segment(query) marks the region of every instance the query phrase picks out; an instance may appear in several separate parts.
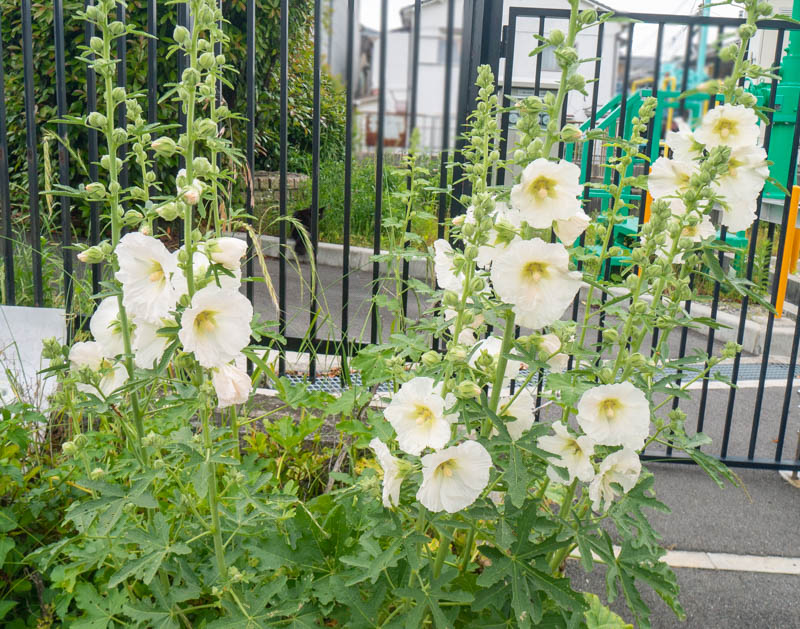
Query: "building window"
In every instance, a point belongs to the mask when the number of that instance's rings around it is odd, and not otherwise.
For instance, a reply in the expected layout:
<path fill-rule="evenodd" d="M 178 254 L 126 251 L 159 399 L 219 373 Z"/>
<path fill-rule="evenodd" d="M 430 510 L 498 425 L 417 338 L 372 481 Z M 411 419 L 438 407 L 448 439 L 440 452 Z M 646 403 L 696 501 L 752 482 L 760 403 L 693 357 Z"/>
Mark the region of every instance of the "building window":
<path fill-rule="evenodd" d="M 443 37 L 438 40 L 437 64 L 441 65 L 445 65 L 447 56 L 447 37 Z M 457 64 L 460 57 L 461 47 L 461 42 L 460 37 L 455 37 L 454 35 L 453 42 L 452 63 Z"/>
<path fill-rule="evenodd" d="M 559 72 L 560 70 L 555 57 L 555 47 L 546 47 L 541 53 L 539 57 L 543 71 L 554 72 Z"/>

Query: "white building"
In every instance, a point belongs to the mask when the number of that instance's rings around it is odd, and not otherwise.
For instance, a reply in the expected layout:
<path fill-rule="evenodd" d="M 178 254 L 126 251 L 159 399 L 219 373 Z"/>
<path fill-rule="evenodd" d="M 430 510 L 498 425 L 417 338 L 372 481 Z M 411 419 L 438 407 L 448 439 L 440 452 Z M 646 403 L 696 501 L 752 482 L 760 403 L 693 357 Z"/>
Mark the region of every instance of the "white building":
<path fill-rule="evenodd" d="M 461 54 L 461 32 L 463 20 L 463 0 L 455 2 L 453 63 L 450 90 L 450 110 L 447 116 L 443 116 L 446 69 L 448 0 L 423 0 L 421 7 L 417 106 L 417 122 L 424 148 L 435 149 L 441 148 L 443 119 L 450 123 L 450 143 L 454 144 Z M 412 4 L 400 10 L 403 26 L 389 32 L 387 37 L 386 100 L 386 146 L 405 146 L 409 109 L 414 9 Z M 539 22 L 538 18 L 517 18 L 512 83 L 508 92 L 513 96 L 526 96 L 533 93 L 537 60 L 541 60 L 542 66 L 540 92 L 557 89 L 561 74 L 551 49 L 533 59 L 527 54 L 538 45 L 533 34 L 538 34 Z M 358 101 L 362 141 L 368 146 L 374 146 L 377 120 L 380 56 L 380 43 L 377 34 L 373 48 L 371 78 L 372 93 Z M 606 23 L 604 37 L 602 70 L 598 98 L 600 107 L 613 96 L 614 76 L 616 69 L 618 24 Z M 508 25 L 509 7 L 542 8 L 569 8 L 568 0 L 503 0 L 503 24 Z M 572 94 L 568 102 L 568 119 L 584 121 L 588 116 L 593 85 L 587 85 L 588 97 Z M 597 41 L 597 28 L 578 35 L 577 46 L 581 59 L 595 57 Z M 567 20 L 545 19 L 545 36 L 553 29 L 567 30 Z M 588 79 L 593 77 L 594 62 L 581 65 L 580 72 Z M 597 1 L 582 0 L 582 8 L 609 9 Z M 505 59 L 500 60 L 498 83 L 502 89 Z"/>

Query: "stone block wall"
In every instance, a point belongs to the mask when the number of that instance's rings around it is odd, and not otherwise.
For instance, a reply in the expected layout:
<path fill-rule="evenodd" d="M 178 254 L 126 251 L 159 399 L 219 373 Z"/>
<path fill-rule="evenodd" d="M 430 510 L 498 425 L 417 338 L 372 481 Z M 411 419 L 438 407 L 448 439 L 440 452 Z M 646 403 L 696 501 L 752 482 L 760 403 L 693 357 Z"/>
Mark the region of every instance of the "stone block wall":
<path fill-rule="evenodd" d="M 254 176 L 254 207 L 257 214 L 261 214 L 271 207 L 275 206 L 279 203 L 280 187 L 280 174 L 276 171 L 255 171 Z M 302 197 L 304 188 L 308 179 L 307 175 L 299 173 L 287 173 L 287 202 L 291 204 Z"/>

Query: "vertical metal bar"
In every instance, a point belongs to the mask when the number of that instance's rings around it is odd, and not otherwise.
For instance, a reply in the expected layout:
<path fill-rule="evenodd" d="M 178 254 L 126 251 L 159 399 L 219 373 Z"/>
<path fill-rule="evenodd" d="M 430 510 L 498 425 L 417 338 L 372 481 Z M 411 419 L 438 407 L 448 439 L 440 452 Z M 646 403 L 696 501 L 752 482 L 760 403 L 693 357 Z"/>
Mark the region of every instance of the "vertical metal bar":
<path fill-rule="evenodd" d="M 452 75 L 454 34 L 454 22 L 455 0 L 448 0 L 447 13 L 445 68 L 443 103 L 442 147 L 440 157 L 440 171 L 439 186 L 443 191 L 447 186 L 447 165 L 450 148 L 450 130 Z M 446 192 L 441 192 L 438 199 L 437 232 L 437 238 L 444 238 L 444 230 L 448 204 L 448 196 Z"/>
<path fill-rule="evenodd" d="M 15 277 L 13 249 L 14 241 L 11 217 L 9 172 L 7 132 L 6 123 L 5 76 L 2 37 L 0 37 L 0 201 L 2 205 L 3 229 L 4 274 L 5 288 L 5 303 L 9 305 L 15 305 Z M 2 33 L 2 14 L 0 14 L 0 33 Z"/>
<path fill-rule="evenodd" d="M 190 19 L 188 2 L 179 2 L 177 5 L 177 24 L 190 29 Z M 188 55 L 180 49 L 177 53 L 177 58 L 178 80 L 180 80 L 188 64 Z M 181 132 L 186 132 L 186 117 L 182 107 L 178 107 L 178 120 Z M 185 161 L 183 156 L 179 156 L 179 168 L 185 167 Z M 182 230 L 182 224 L 179 222 L 177 226 L 179 230 Z"/>
<path fill-rule="evenodd" d="M 341 319 L 341 332 L 343 348 L 343 352 L 348 352 L 349 300 L 350 246 L 352 186 L 352 159 L 354 80 L 353 72 L 354 58 L 355 16 L 355 0 L 348 0 L 348 31 L 346 85 L 345 158 L 344 174 L 343 225 L 342 294 Z M 343 377 L 346 378 L 350 375 L 343 373 Z"/>
<path fill-rule="evenodd" d="M 43 306 L 42 256 L 40 240 L 41 232 L 39 205 L 37 135 L 35 113 L 34 78 L 32 42 L 32 27 L 31 0 L 22 0 L 22 26 L 24 81 L 24 99 L 26 126 L 27 162 L 29 196 L 30 220 L 34 301 L 34 306 Z"/>
<path fill-rule="evenodd" d="M 751 232 L 746 269 L 746 278 L 751 281 L 753 276 L 755 257 L 763 198 L 763 190 L 757 199 L 756 214 L 756 220 L 751 228 Z M 730 387 L 723 431 L 720 456 L 724 459 L 727 455 L 732 424 L 736 393 L 736 387 Z M 777 90 L 779 79 L 772 79 L 767 113 L 768 123 L 765 130 L 764 146 L 768 153 L 770 147 L 772 126 L 777 95 Z M 736 341 L 740 346 L 743 342 L 746 326 L 749 297 L 745 294 L 742 298 L 741 309 Z M 778 33 L 778 45 L 775 52 L 774 67 L 780 65 L 784 35 L 784 30 L 780 29 Z M 741 358 L 741 353 L 736 353 L 732 369 L 731 380 L 735 384 L 738 380 Z"/>
<path fill-rule="evenodd" d="M 542 69 L 542 55 L 538 56 L 536 66 L 534 84 L 534 92 L 537 97 L 540 96 L 540 92 Z M 539 37 L 544 37 L 545 31 L 545 18 L 543 16 L 539 18 L 538 33 Z"/>
<path fill-rule="evenodd" d="M 54 0 L 54 32 L 56 75 L 56 87 L 57 111 L 59 119 L 63 120 L 67 114 L 65 67 L 65 54 L 63 0 Z M 71 246 L 71 207 L 69 197 L 62 195 L 59 200 L 61 217 L 63 278 L 64 292 L 64 308 L 67 313 L 71 312 L 73 292 L 73 262 Z M 57 125 L 57 132 L 61 140 L 58 149 L 59 173 L 59 184 L 69 186 L 69 157 L 67 149 L 67 125 L 60 121 Z M 72 324 L 68 328 L 68 340 L 72 334 Z"/>
<path fill-rule="evenodd" d="M 694 24 L 689 24 L 687 28 L 687 34 L 684 60 L 681 84 L 681 93 L 687 92 L 688 84 L 688 77 L 690 70 L 690 60 L 692 47 L 692 41 L 694 33 Z M 681 99 L 680 102 L 679 115 L 683 116 L 685 112 L 685 99 Z"/>
<path fill-rule="evenodd" d="M 410 102 L 410 113 L 406 141 L 406 145 L 410 147 L 410 139 L 416 127 L 417 119 L 418 80 L 419 60 L 420 26 L 421 0 L 415 0 L 414 9 L 414 24 L 412 36 L 411 81 L 411 86 L 409 98 Z M 403 316 L 407 317 L 408 305 L 408 292 L 407 288 L 410 268 L 410 261 L 404 257 L 402 263 L 402 308 Z M 404 250 L 408 242 L 404 234 L 403 238 Z M 407 186 L 410 190 L 412 184 L 410 177 L 407 182 Z M 410 224 L 405 226 L 406 232 L 411 228 Z"/>
<path fill-rule="evenodd" d="M 442 191 L 438 194 L 437 223 L 437 239 L 443 239 L 445 234 L 445 224 L 449 202 L 449 194 L 443 190 L 447 189 L 448 180 L 448 171 L 447 167 L 450 153 L 450 135 L 451 103 L 454 27 L 455 0 L 448 0 L 447 11 L 445 67 L 442 126 L 442 140 L 439 164 L 439 186 Z M 439 338 L 434 338 L 432 342 L 432 349 L 439 350 Z"/>
<path fill-rule="evenodd" d="M 793 386 L 795 379 L 798 350 L 800 343 L 800 316 L 795 320 L 795 326 L 788 368 L 786 385 L 781 413 L 775 456 L 776 462 L 781 460 L 785 443 L 791 395 L 793 390 Z M 800 440 L 797 447 L 800 448 Z"/>
<path fill-rule="evenodd" d="M 754 457 L 764 393 L 766 372 L 768 366 L 775 316 L 775 312 L 769 312 L 760 372 L 749 445 L 748 454 L 749 460 Z M 784 209 L 781 223 L 783 227 L 780 231 L 779 245 L 772 289 L 772 304 L 776 303 L 778 289 L 782 268 L 784 251 L 788 229 L 788 219 L 790 207 L 790 196 L 786 195 L 784 203 Z M 788 164 L 796 164 L 798 156 L 798 143 L 800 139 L 800 107 L 798 107 L 795 123 L 792 146 Z M 789 169 L 786 185 L 787 190 L 791 190 L 795 183 L 797 167 Z M 793 365 L 789 365 L 791 373 Z"/>
<path fill-rule="evenodd" d="M 98 148 L 98 133 L 96 128 L 90 127 L 88 131 L 88 159 L 89 179 L 93 182 L 97 182 L 99 177 L 98 166 L 99 155 Z M 97 110 L 96 74 L 93 68 L 87 65 L 86 78 L 87 114 Z M 90 244 L 95 245 L 99 243 L 99 204 L 95 202 L 90 202 Z M 102 278 L 102 266 L 94 263 L 91 267 L 91 277 L 92 293 L 97 294 L 100 290 L 100 282 Z M 85 40 L 87 44 L 95 34 L 95 24 L 89 21 L 85 21 Z M 85 7 L 94 6 L 94 0 L 86 0 Z M 94 53 L 90 52 L 89 57 L 92 62 L 96 59 Z"/>
<path fill-rule="evenodd" d="M 376 152 L 375 195 L 373 243 L 373 252 L 375 256 L 380 255 L 383 189 L 385 116 L 386 110 L 386 62 L 388 27 L 388 0 L 381 0 L 381 16 L 379 54 L 380 58 L 379 78 L 378 113 L 378 123 Z M 372 295 L 370 343 L 378 343 L 378 321 L 379 313 L 375 300 L 379 290 L 379 262 L 374 261 L 372 272 Z"/>
<path fill-rule="evenodd" d="M 246 213 L 252 217 L 254 209 L 254 143 L 255 111 L 256 107 L 255 96 L 255 0 L 247 0 L 246 11 L 246 47 L 246 90 L 247 96 L 246 115 L 247 119 L 246 134 L 246 164 L 247 170 Z M 246 278 L 253 278 L 254 271 L 253 248 L 252 238 L 248 232 L 247 241 Z M 246 284 L 246 296 L 252 303 L 254 299 L 254 282 L 249 280 Z M 252 226 L 252 218 L 247 220 Z"/>
<path fill-rule="evenodd" d="M 289 0 L 281 0 L 280 19 L 280 126 L 279 130 L 280 138 L 279 173 L 279 211 L 280 215 L 279 228 L 279 271 L 278 304 L 279 333 L 285 337 L 287 329 L 287 315 L 286 311 L 287 287 L 286 249 L 287 239 L 286 221 L 287 215 L 287 181 L 288 159 L 288 70 L 289 60 L 288 51 L 289 29 Z M 285 375 L 286 367 L 285 358 L 282 353 L 279 359 L 279 376 Z"/>
<path fill-rule="evenodd" d="M 117 77 L 116 86 L 126 88 L 127 82 L 127 35 L 125 33 L 116 39 L 117 53 L 118 62 L 117 65 Z M 129 184 L 129 167 L 126 159 L 128 151 L 128 145 L 126 143 L 120 146 L 118 155 L 123 162 L 119 177 L 119 182 L 123 189 L 127 188 Z M 127 127 L 127 107 L 124 100 L 117 107 L 117 127 L 124 129 Z M 123 3 L 118 3 L 116 7 L 116 19 L 124 24 L 126 23 L 126 5 Z"/>
<path fill-rule="evenodd" d="M 158 60 L 157 56 L 158 50 L 157 7 L 157 0 L 148 0 L 147 19 L 147 32 L 152 36 L 148 40 L 148 63 L 147 84 L 148 106 L 148 113 L 147 117 L 148 123 L 155 123 L 157 120 L 157 103 L 158 99 L 157 86 L 158 77 L 157 68 Z"/>
<path fill-rule="evenodd" d="M 598 25 L 594 72 L 594 81 L 592 84 L 592 100 L 589 123 L 589 129 L 594 129 L 597 121 L 597 114 L 599 94 L 599 80 L 600 76 L 603 46 L 604 29 L 605 23 L 602 22 Z M 586 175 L 584 183 L 591 181 L 594 162 L 594 140 L 590 139 L 587 143 L 587 149 L 588 163 L 584 165 Z M 572 320 L 577 321 L 579 311 L 580 299 L 580 290 L 576 295 L 573 301 L 572 314 Z M 583 204 L 589 203 L 589 194 L 590 188 L 585 186 L 583 192 Z M 568 367 L 571 369 L 574 357 L 570 354 Z M 577 268 L 580 271 L 583 267 L 582 261 L 578 261 Z M 585 234 L 581 234 L 581 245 L 585 244 L 584 243 Z"/>
<path fill-rule="evenodd" d="M 310 225 L 310 235 L 312 256 L 315 261 L 318 247 L 319 193 L 320 147 L 320 92 L 322 32 L 321 14 L 322 14 L 321 0 L 315 0 L 314 9 L 314 48 L 313 71 L 313 109 L 312 132 L 312 193 Z M 311 350 L 309 358 L 309 375 L 312 382 L 316 380 L 316 363 L 314 345 L 316 338 L 316 326 L 318 314 L 316 272 L 311 276 L 310 299 L 310 317 L 308 334 L 311 344 Z"/>
<path fill-rule="evenodd" d="M 506 32 L 507 34 L 505 44 L 505 62 L 503 82 L 503 99 L 500 103 L 505 107 L 509 107 L 513 105 L 512 96 L 514 55 L 516 35 L 517 12 L 512 7 L 509 12 L 509 22 Z M 501 133 L 500 137 L 501 147 L 501 154 L 503 159 L 507 159 L 509 151 L 510 117 L 510 111 L 505 108 L 501 115 Z M 510 175 L 509 169 L 502 169 L 502 184 L 509 184 L 508 179 Z"/>

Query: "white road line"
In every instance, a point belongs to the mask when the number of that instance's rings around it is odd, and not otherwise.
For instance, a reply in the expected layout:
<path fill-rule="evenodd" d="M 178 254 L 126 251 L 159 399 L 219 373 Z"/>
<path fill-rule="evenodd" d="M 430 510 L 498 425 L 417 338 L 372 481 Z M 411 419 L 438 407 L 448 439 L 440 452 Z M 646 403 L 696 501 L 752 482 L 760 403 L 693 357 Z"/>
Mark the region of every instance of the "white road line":
<path fill-rule="evenodd" d="M 761 556 L 753 555 L 743 555 L 697 551 L 688 551 L 672 550 L 666 552 L 664 559 L 671 568 L 680 568 L 761 573 L 800 575 L 800 557 Z M 570 555 L 576 559 L 581 557 L 577 550 Z M 615 555 L 620 553 L 620 547 L 614 546 Z"/>

